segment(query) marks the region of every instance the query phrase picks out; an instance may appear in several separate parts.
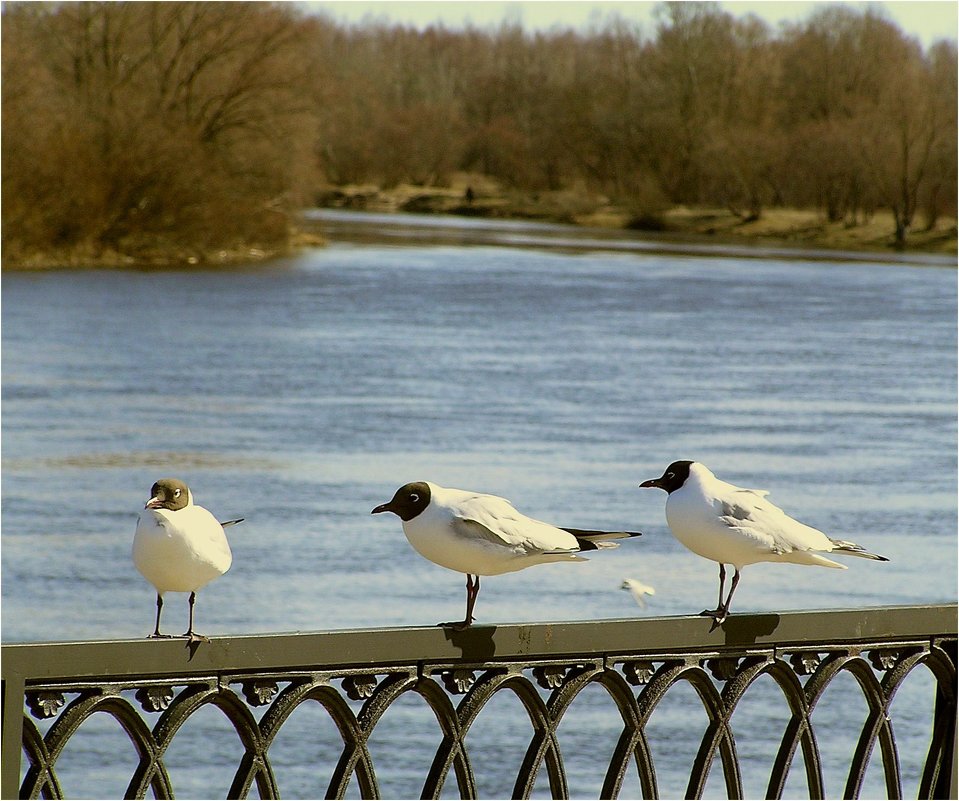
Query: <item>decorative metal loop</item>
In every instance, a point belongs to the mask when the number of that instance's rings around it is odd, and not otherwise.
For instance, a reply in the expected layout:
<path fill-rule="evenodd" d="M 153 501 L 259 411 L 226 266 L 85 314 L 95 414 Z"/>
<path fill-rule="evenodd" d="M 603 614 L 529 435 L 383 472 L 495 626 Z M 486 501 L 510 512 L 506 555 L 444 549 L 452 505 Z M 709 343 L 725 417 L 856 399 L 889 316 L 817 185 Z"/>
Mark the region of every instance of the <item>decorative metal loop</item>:
<path fill-rule="evenodd" d="M 20 798 L 37 799 L 43 794 L 43 798 L 62 799 L 63 795 L 44 739 L 31 719 L 25 716 L 23 722 L 23 738 L 22 745 L 29 762 L 29 767 L 20 789 Z"/>
<path fill-rule="evenodd" d="M 691 771 L 687 791 L 687 797 L 702 798 L 714 754 L 718 748 L 729 798 L 742 798 L 743 794 L 739 765 L 732 731 L 729 722 L 733 709 L 724 707 L 722 699 L 716 688 L 701 669 L 693 669 L 688 671 L 685 677 L 696 691 L 705 709 L 709 722 Z"/>
<path fill-rule="evenodd" d="M 512 672 L 504 674 L 497 670 L 488 670 L 480 677 L 460 704 L 458 713 L 464 737 L 479 713 L 492 696 L 503 690 L 511 690 L 521 702 L 528 716 L 534 731 L 514 786 L 512 798 L 528 798 L 535 784 L 540 766 L 545 763 L 552 796 L 556 798 L 568 797 L 566 778 L 555 733 L 555 722 L 551 721 L 547 707 L 531 682 L 521 674 Z"/>
<path fill-rule="evenodd" d="M 767 663 L 754 677 L 753 682 L 762 675 L 769 675 L 776 683 L 782 692 L 792 715 L 786 726 L 773 765 L 767 787 L 766 798 L 782 798 L 789 771 L 798 747 L 802 747 L 807 784 L 811 798 L 822 798 L 824 794 L 821 756 L 809 718 L 810 711 L 804 689 L 797 675 L 805 675 L 812 661 L 808 659 L 795 660 L 795 656 L 791 662 L 793 670 L 789 669 L 784 661 L 777 660 Z M 744 686 L 741 691 L 743 695 L 749 686 Z"/>
<path fill-rule="evenodd" d="M 49 781 L 39 774 L 46 773 L 50 778 L 55 777 L 55 764 L 68 740 L 72 737 L 84 721 L 97 712 L 105 712 L 116 720 L 132 742 L 139 756 L 138 766 L 131 780 L 128 793 L 142 798 L 148 787 L 152 787 L 156 798 L 173 797 L 168 774 L 161 762 L 162 750 L 158 746 L 155 738 L 141 717 L 127 700 L 118 695 L 103 695 L 99 689 L 90 689 L 79 694 L 63 711 L 55 721 L 44 738 L 43 769 L 26 775 L 22 787 L 22 794 L 34 798 Z"/>
<path fill-rule="evenodd" d="M 366 745 L 366 734 L 360 727 L 352 710 L 342 696 L 324 680 L 314 681 L 301 680 L 292 683 L 282 691 L 261 719 L 260 728 L 264 748 L 268 749 L 282 726 L 293 712 L 303 703 L 312 700 L 321 704 L 336 725 L 344 744 L 343 751 L 330 779 L 326 794 L 327 798 L 344 798 L 351 778 L 355 772 L 360 792 L 365 799 L 379 797 L 372 760 Z"/>
<path fill-rule="evenodd" d="M 841 671 L 847 671 L 855 678 L 867 704 L 867 717 L 861 732 L 847 778 L 844 797 L 858 797 L 873 748 L 878 739 L 883 755 L 883 761 L 887 793 L 890 798 L 901 798 L 901 779 L 891 722 L 887 717 L 888 704 L 891 699 L 885 696 L 869 662 L 857 653 L 837 653 L 826 658 L 805 686 L 810 715 L 826 688 Z"/>
<path fill-rule="evenodd" d="M 619 795 L 631 757 L 635 760 L 644 797 L 653 798 L 657 796 L 651 749 L 640 723 L 640 715 L 635 696 L 623 676 L 610 668 L 584 667 L 571 671 L 562 686 L 555 691 L 548 702 L 549 710 L 558 727 L 567 709 L 584 689 L 591 684 L 596 683 L 607 691 L 619 712 L 623 722 L 623 730 L 608 763 L 601 798 L 613 798 Z"/>
<path fill-rule="evenodd" d="M 478 797 L 474 773 L 464 741 L 466 730 L 462 725 L 460 717 L 449 698 L 435 681 L 425 677 L 416 685 L 416 690 L 426 701 L 434 713 L 443 733 L 443 738 L 438 748 L 425 781 L 421 798 L 438 799 L 451 767 L 454 769 L 461 798 L 474 798 Z"/>
<path fill-rule="evenodd" d="M 919 786 L 919 798 L 946 798 L 953 794 L 955 788 L 952 781 L 956 751 L 956 729 L 957 709 L 956 686 L 956 641 L 935 643 L 928 654 L 922 654 L 915 659 L 927 666 L 937 679 L 932 740 L 923 768 Z"/>
<path fill-rule="evenodd" d="M 278 792 L 270 763 L 267 754 L 267 744 L 261 735 L 260 728 L 249 709 L 231 689 L 217 684 L 188 685 L 162 714 L 154 729 L 158 750 L 161 756 L 184 723 L 203 706 L 210 704 L 218 708 L 234 728 L 244 748 L 244 754 L 238 767 L 229 791 L 229 798 L 246 797 L 255 780 L 260 798 L 278 798 Z"/>

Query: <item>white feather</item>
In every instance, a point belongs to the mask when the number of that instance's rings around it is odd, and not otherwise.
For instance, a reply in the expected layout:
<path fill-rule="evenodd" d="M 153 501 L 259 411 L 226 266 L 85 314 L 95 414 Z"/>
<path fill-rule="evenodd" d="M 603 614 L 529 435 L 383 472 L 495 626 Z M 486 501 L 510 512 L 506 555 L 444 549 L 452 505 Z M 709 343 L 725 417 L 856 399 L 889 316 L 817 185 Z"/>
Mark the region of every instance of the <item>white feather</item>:
<path fill-rule="evenodd" d="M 163 509 L 146 509 L 140 514 L 133 543 L 133 560 L 138 570 L 155 588 L 159 595 L 169 592 L 195 592 L 211 581 L 227 572 L 232 563 L 232 554 L 222 526 L 207 509 L 193 504 L 191 494 L 187 507 L 174 511 Z"/>
<path fill-rule="evenodd" d="M 520 514 L 505 498 L 444 487 L 429 482 L 431 499 L 427 508 L 413 519 L 403 522 L 404 533 L 415 550 L 430 561 L 452 570 L 472 575 L 495 575 L 520 570 L 532 565 L 560 561 L 584 561 L 576 553 L 581 548 L 573 535 L 552 525 Z"/>
<path fill-rule="evenodd" d="M 740 568 L 758 562 L 785 562 L 847 569 L 843 565 L 823 556 L 849 545 L 835 542 L 820 531 L 797 521 L 765 498 L 766 491 L 746 490 L 716 478 L 703 464 L 693 463 L 684 485 L 669 495 L 666 504 L 666 516 L 671 532 L 688 549 L 708 559 Z"/>
<path fill-rule="evenodd" d="M 630 579 L 626 578 L 621 585 L 621 589 L 629 590 L 634 599 L 641 608 L 645 609 L 647 606 L 646 595 L 652 596 L 656 594 L 653 587 L 635 579 Z"/>

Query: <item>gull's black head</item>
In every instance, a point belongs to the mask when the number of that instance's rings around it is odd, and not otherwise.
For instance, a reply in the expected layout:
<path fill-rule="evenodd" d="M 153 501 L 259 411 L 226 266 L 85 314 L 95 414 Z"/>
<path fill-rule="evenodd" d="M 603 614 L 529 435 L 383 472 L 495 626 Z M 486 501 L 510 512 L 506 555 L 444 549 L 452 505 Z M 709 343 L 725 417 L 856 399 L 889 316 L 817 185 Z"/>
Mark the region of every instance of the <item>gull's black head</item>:
<path fill-rule="evenodd" d="M 689 460 L 681 460 L 674 462 L 667 467 L 663 475 L 658 478 L 645 481 L 639 486 L 642 488 L 659 488 L 671 493 L 679 489 L 683 486 L 690 474 L 690 468 L 693 462 Z"/>
<path fill-rule="evenodd" d="M 164 478 L 157 481 L 152 487 L 150 500 L 146 503 L 144 508 L 157 509 L 165 509 L 174 511 L 187 507 L 190 497 L 190 491 L 185 483 L 175 478 Z"/>
<path fill-rule="evenodd" d="M 380 505 L 373 509 L 371 513 L 392 512 L 398 516 L 404 521 L 412 520 L 425 510 L 431 499 L 431 493 L 429 485 L 425 482 L 414 482 L 405 485 L 397 490 L 390 502 Z"/>

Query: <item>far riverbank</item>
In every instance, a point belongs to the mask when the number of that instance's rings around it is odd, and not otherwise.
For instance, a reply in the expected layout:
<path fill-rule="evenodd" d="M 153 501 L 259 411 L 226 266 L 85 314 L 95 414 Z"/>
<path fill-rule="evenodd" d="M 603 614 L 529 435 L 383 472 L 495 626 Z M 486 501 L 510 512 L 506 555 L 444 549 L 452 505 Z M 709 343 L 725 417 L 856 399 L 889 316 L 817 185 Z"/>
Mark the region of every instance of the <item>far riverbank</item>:
<path fill-rule="evenodd" d="M 503 188 L 494 181 L 474 174 L 457 174 L 448 187 L 430 187 L 405 184 L 387 188 L 370 185 L 329 186 L 314 193 L 316 207 L 391 214 L 454 215 L 477 219 L 537 221 L 644 234 L 652 238 L 715 245 L 776 247 L 867 254 L 929 254 L 939 257 L 957 256 L 957 227 L 955 218 L 941 218 L 932 229 L 910 231 L 905 249 L 897 250 L 894 246 L 892 214 L 884 210 L 854 222 L 830 222 L 816 210 L 766 208 L 757 219 L 746 219 L 729 209 L 679 206 L 643 215 L 591 193 L 571 190 L 529 193 Z M 173 234 L 156 241 L 139 239 L 124 249 L 103 250 L 91 247 L 55 248 L 26 253 L 7 248 L 2 261 L 3 270 L 225 268 L 255 264 L 326 244 L 324 236 L 302 216 L 305 212 L 289 223 L 286 240 L 271 243 L 239 242 L 230 247 L 203 252 L 178 245 Z"/>
<path fill-rule="evenodd" d="M 685 238 L 700 237 L 705 241 L 795 246 L 819 249 L 895 253 L 892 214 L 884 210 L 854 222 L 830 222 L 817 210 L 771 208 L 763 210 L 758 219 L 747 219 L 728 209 L 678 206 L 642 216 L 603 197 L 585 192 L 567 191 L 529 193 L 505 189 L 482 176 L 460 174 L 454 177 L 449 187 L 430 187 L 404 184 L 386 189 L 372 185 L 353 185 L 329 187 L 316 194 L 319 207 L 381 212 L 405 212 L 425 214 L 451 214 L 482 218 L 535 220 L 604 228 L 646 231 Z M 955 218 L 941 218 L 931 230 L 922 230 L 921 220 L 909 234 L 904 252 L 955 255 L 957 251 L 957 224 Z"/>

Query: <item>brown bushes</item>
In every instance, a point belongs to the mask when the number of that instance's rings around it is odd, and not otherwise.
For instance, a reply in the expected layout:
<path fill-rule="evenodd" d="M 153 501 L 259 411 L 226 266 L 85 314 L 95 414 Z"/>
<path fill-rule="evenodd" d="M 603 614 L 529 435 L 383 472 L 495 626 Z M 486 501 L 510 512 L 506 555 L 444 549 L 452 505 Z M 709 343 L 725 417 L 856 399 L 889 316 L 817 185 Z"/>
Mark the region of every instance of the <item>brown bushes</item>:
<path fill-rule="evenodd" d="M 651 34 L 614 17 L 584 33 L 562 30 L 531 34 L 509 23 L 494 30 L 420 30 L 377 24 L 349 28 L 297 11 L 291 3 L 7 3 L 3 9 L 3 237 L 7 261 L 36 252 L 63 251 L 199 258 L 213 250 L 284 244 L 290 215 L 324 184 L 448 185 L 457 171 L 484 173 L 513 191 L 574 191 L 606 196 L 649 226 L 676 204 L 717 206 L 754 221 L 770 206 L 818 207 L 828 219 L 853 225 L 883 208 L 892 212 L 900 245 L 910 229 L 956 212 L 956 43 L 941 41 L 926 52 L 877 10 L 825 5 L 810 18 L 774 33 L 755 17 L 735 18 L 711 3 L 662 4 Z"/>
<path fill-rule="evenodd" d="M 303 150 L 303 79 L 304 28 L 287 10 L 256 4 L 176 3 L 17 4 L 5 8 L 3 30 L 3 233 L 7 256 L 38 250 L 170 254 L 173 258 L 254 243 L 274 247 L 288 236 L 283 211 L 296 205 L 296 172 L 289 159 Z"/>

